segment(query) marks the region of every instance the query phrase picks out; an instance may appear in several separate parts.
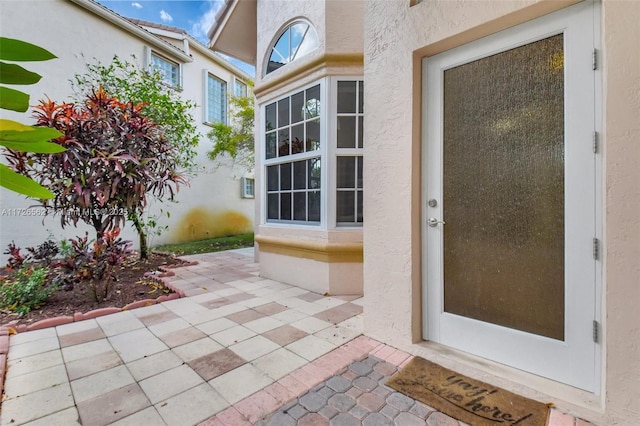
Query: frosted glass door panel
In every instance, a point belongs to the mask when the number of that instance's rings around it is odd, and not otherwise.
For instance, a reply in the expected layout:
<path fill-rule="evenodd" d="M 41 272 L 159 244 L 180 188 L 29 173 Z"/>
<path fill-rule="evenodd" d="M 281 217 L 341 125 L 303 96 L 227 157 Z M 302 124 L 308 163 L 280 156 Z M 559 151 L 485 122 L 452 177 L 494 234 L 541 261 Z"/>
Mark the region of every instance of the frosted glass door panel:
<path fill-rule="evenodd" d="M 565 302 L 564 261 L 564 71 L 563 38 L 560 34 L 444 71 L 443 173 L 444 245 L 444 311 L 450 313 L 560 340 L 564 339 L 564 306 Z"/>

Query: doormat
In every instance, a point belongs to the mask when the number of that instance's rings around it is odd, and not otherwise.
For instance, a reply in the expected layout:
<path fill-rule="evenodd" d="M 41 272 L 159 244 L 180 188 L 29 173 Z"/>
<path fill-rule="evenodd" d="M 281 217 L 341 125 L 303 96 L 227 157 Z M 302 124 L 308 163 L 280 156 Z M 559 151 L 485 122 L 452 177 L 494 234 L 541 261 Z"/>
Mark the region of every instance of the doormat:
<path fill-rule="evenodd" d="M 547 405 L 465 376 L 419 357 L 414 357 L 406 366 L 388 380 L 386 385 L 404 394 L 452 417 L 473 426 L 497 425 L 546 426 L 549 410 Z"/>

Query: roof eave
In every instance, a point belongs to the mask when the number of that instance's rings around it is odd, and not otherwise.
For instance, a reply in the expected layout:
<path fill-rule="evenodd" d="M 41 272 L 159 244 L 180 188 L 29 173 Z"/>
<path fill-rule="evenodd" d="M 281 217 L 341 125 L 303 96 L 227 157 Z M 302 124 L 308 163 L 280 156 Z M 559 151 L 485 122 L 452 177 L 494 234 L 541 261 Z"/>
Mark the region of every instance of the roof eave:
<path fill-rule="evenodd" d="M 257 38 L 257 23 L 256 16 L 257 0 L 226 0 L 222 8 L 218 13 L 216 21 L 209 31 L 208 34 L 210 40 L 208 48 L 238 59 L 244 62 L 255 66 L 256 62 Z"/>

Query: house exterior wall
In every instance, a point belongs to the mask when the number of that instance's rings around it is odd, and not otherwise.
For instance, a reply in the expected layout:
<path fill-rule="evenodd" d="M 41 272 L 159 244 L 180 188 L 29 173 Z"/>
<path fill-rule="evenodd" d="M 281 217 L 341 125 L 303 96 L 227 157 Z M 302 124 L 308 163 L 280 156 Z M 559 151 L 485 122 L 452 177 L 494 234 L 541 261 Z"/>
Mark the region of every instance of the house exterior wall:
<path fill-rule="evenodd" d="M 544 401 L 551 401 L 559 408 L 598 424 L 636 424 L 639 417 L 640 385 L 637 374 L 640 369 L 640 327 L 636 313 L 640 297 L 640 178 L 638 138 L 640 134 L 640 53 L 637 46 L 640 31 L 634 23 L 640 21 L 640 2 L 603 1 L 601 10 L 602 122 L 602 215 L 603 241 L 601 314 L 602 326 L 601 390 L 593 394 L 512 369 L 422 340 L 421 319 L 421 203 L 421 75 L 421 59 L 576 3 L 571 1 L 422 1 L 411 7 L 406 0 L 379 0 L 366 2 L 364 12 L 366 98 L 365 137 L 369 142 L 366 149 L 365 178 L 367 192 L 365 197 L 364 252 L 365 333 L 386 343 L 429 358 L 456 370 Z"/>
<path fill-rule="evenodd" d="M 263 172 L 264 146 L 261 107 L 314 82 L 323 80 L 328 84 L 328 76 L 362 76 L 363 31 L 362 26 L 363 1 L 319 1 L 315 0 L 287 1 L 257 1 L 257 55 L 255 88 L 257 133 L 256 154 L 256 189 L 261 195 L 256 197 L 255 205 L 257 254 L 260 260 L 262 276 L 297 285 L 319 293 L 344 294 L 362 294 L 362 232 L 361 228 L 337 229 L 329 225 L 326 217 L 323 226 L 278 223 L 266 223 L 264 216 L 264 196 L 266 192 Z M 309 21 L 315 29 L 318 37 L 318 48 L 306 55 L 265 76 L 264 72 L 275 38 L 287 24 L 299 18 Z M 323 180 L 323 194 L 331 190 L 326 176 Z M 331 160 L 324 146 L 322 161 L 328 164 Z M 323 173 L 335 173 L 335 166 L 324 166 Z M 328 197 L 323 195 L 323 205 L 329 215 L 326 205 Z M 326 96 L 320 108 L 328 108 Z M 323 115 L 323 127 L 327 126 L 327 116 Z M 323 143 L 334 139 L 325 136 Z"/>
<path fill-rule="evenodd" d="M 141 62 L 145 56 L 145 46 L 177 62 L 181 62 L 170 45 L 159 40 L 159 45 L 166 45 L 166 50 L 153 46 L 135 34 L 119 27 L 79 5 L 67 0 L 11 2 L 3 5 L 0 17 L 1 36 L 21 39 L 42 46 L 59 57 L 51 61 L 27 63 L 26 68 L 42 75 L 42 80 L 36 85 L 17 87 L 31 95 L 30 101 L 33 105 L 46 96 L 58 102 L 69 101 L 72 90 L 69 82 L 76 73 L 86 73 L 85 63 L 109 63 L 115 54 L 130 62 L 132 53 Z M 246 170 L 236 167 L 228 160 L 213 162 L 206 157 L 206 152 L 213 147 L 206 134 L 211 128 L 203 123 L 204 82 L 203 73 L 205 69 L 227 83 L 228 93 L 233 93 L 233 78 L 248 79 L 241 73 L 234 73 L 232 65 L 222 66 L 223 61 L 215 62 L 204 53 L 205 47 L 196 48 L 192 39 L 189 52 L 194 60 L 182 64 L 183 82 L 182 98 L 194 101 L 197 105 L 193 113 L 201 137 L 197 152 L 196 162 L 205 170 L 190 180 L 190 187 L 181 187 L 176 198 L 178 203 L 151 204 L 151 215 L 160 213 L 160 209 L 171 212 L 170 218 L 160 215 L 160 226 L 168 225 L 169 229 L 160 236 L 150 239 L 152 245 L 216 236 L 217 231 L 232 233 L 251 231 L 253 222 L 253 199 L 241 199 L 240 178 L 248 175 Z M 14 209 L 26 208 L 37 203 L 2 188 L 0 192 L 0 210 L 7 209 L 0 219 L 0 246 L 4 247 L 13 240 L 21 247 L 34 246 L 44 241 L 50 234 L 59 239 L 83 235 L 86 228 L 92 236 L 93 229 L 80 224 L 77 229 L 71 226 L 61 230 L 59 218 L 35 216 L 16 215 L 8 212 Z M 32 124 L 31 112 L 20 114 L 1 109 L 1 117 Z M 122 236 L 137 243 L 137 235 L 132 227 L 126 226 Z M 185 46 L 181 40 L 176 46 Z M 0 264 L 5 261 L 4 254 Z"/>

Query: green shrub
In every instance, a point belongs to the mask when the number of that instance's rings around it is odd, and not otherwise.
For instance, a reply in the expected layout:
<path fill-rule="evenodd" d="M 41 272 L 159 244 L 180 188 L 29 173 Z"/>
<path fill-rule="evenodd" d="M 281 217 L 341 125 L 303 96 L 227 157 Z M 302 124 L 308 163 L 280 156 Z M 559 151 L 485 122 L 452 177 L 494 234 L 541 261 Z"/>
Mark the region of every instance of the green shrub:
<path fill-rule="evenodd" d="M 55 287 L 44 285 L 48 272 L 48 268 L 32 268 L 22 267 L 9 277 L 8 281 L 0 285 L 0 308 L 21 314 L 25 314 L 38 307 L 45 302 L 48 297 L 55 291 Z"/>

